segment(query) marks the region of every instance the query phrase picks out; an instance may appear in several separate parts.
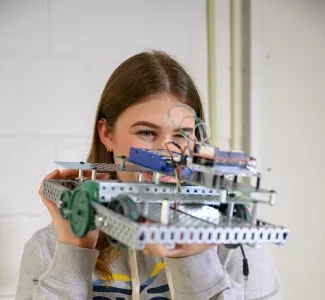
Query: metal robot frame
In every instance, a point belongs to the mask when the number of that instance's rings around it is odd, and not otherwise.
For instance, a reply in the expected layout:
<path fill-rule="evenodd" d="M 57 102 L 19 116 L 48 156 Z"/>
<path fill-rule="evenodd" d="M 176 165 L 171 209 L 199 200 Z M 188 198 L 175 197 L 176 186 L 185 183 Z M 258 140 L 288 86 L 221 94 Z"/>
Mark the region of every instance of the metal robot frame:
<path fill-rule="evenodd" d="M 57 162 L 61 167 L 80 170 L 78 178 L 66 180 L 44 180 L 44 196 L 58 205 L 62 218 L 69 220 L 73 234 L 81 238 L 96 227 L 106 234 L 109 241 L 120 249 L 132 248 L 141 250 L 148 244 L 163 244 L 170 248 L 174 248 L 178 244 L 223 244 L 229 248 L 244 244 L 257 247 L 263 244 L 276 244 L 282 246 L 287 242 L 289 232 L 288 228 L 259 219 L 258 211 L 259 205 L 274 205 L 276 191 L 260 188 L 261 174 L 257 171 L 255 159 L 249 158 L 246 153 L 234 151 L 222 151 L 218 148 L 203 145 L 194 147 L 189 155 L 182 155 L 177 152 L 131 148 L 128 157 L 120 156 L 120 164 L 87 163 L 83 162 Z M 96 180 L 96 173 L 111 172 L 138 172 L 138 182 L 123 182 L 116 180 Z M 174 177 L 178 183 L 165 183 L 160 181 L 162 174 Z M 241 177 L 256 178 L 256 185 L 251 185 L 240 182 Z M 144 172 L 153 174 L 153 182 L 142 182 L 142 176 Z M 85 178 L 84 170 L 91 170 L 91 178 Z"/>

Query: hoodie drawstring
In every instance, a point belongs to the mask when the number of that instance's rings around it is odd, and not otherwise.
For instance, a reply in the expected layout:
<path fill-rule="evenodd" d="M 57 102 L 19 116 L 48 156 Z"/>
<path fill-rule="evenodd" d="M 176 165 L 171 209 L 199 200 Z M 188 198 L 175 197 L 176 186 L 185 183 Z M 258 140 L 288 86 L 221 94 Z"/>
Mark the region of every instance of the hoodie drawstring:
<path fill-rule="evenodd" d="M 131 248 L 128 248 L 129 255 L 130 261 L 131 274 L 132 286 L 132 299 L 135 300 L 140 300 L 140 280 L 138 270 L 136 254 L 136 250 Z"/>
<path fill-rule="evenodd" d="M 168 268 L 166 263 L 164 263 L 165 267 L 166 277 L 167 277 L 167 281 L 169 288 L 171 299 L 171 300 L 175 300 L 175 293 L 173 284 L 172 277 L 170 270 Z"/>

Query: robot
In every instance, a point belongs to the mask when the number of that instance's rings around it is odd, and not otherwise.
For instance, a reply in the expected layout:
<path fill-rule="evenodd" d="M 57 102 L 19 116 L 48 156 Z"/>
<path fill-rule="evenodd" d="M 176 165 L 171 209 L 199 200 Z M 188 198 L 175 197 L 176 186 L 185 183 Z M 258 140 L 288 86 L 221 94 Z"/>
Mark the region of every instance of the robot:
<path fill-rule="evenodd" d="M 44 180 L 43 185 L 44 196 L 57 204 L 62 218 L 69 220 L 73 234 L 77 237 L 83 237 L 91 230 L 97 228 L 106 234 L 109 241 L 121 250 L 129 248 L 141 250 L 148 244 L 162 244 L 171 249 L 178 244 L 222 244 L 230 248 L 246 245 L 257 247 L 266 244 L 285 245 L 288 239 L 289 229 L 282 226 L 275 225 L 260 219 L 258 213 L 259 205 L 275 205 L 275 190 L 268 190 L 260 187 L 261 175 L 257 169 L 255 159 L 240 151 L 223 151 L 212 146 L 197 143 L 189 153 L 170 151 L 167 144 L 166 149 L 154 150 L 131 148 L 128 157 L 117 156 L 122 163 L 113 164 L 78 162 L 57 162 L 61 167 L 80 170 L 78 178 L 66 180 Z M 111 172 L 138 172 L 138 182 L 123 182 L 116 180 L 97 180 L 96 173 Z M 144 172 L 152 174 L 152 182 L 142 182 L 142 176 Z M 173 177 L 176 183 L 161 182 L 160 178 L 165 175 Z M 91 170 L 92 178 L 84 178 L 84 170 Z M 255 184 L 243 183 L 248 181 L 253 182 L 254 179 Z"/>

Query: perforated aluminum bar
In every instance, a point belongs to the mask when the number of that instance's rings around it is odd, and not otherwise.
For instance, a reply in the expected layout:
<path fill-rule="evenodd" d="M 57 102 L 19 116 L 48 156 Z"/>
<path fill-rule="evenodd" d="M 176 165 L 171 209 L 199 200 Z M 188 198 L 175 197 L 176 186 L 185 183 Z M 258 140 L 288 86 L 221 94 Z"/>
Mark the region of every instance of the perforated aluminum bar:
<path fill-rule="evenodd" d="M 65 190 L 72 190 L 76 187 L 80 185 L 80 182 L 77 180 L 44 180 L 43 183 L 43 195 L 48 199 L 56 203 L 59 203 L 61 191 L 62 192 Z"/>
<path fill-rule="evenodd" d="M 163 225 L 159 223 L 160 219 L 161 206 L 158 204 L 150 204 L 148 214 L 153 222 L 152 224 L 134 222 L 114 212 L 109 210 L 97 203 L 93 203 L 93 206 L 96 210 L 95 224 L 101 230 L 110 236 L 128 246 L 138 249 L 143 249 L 146 244 L 161 243 L 170 247 L 179 244 L 193 243 L 202 244 L 236 244 L 240 243 L 254 245 L 272 243 L 283 245 L 286 243 L 289 231 L 285 228 L 269 224 L 265 225 L 254 226 L 245 221 L 235 218 L 228 218 L 221 215 L 219 220 L 211 220 L 207 221 L 192 216 L 187 213 L 171 210 L 169 216 L 168 225 Z"/>
<path fill-rule="evenodd" d="M 114 181 L 98 181 L 99 185 L 99 202 L 110 202 L 115 197 L 121 194 L 126 194 L 132 198 L 135 202 L 139 203 L 144 202 L 159 203 L 164 200 L 175 201 L 182 203 L 194 203 L 201 202 L 213 204 L 221 203 L 219 195 L 215 190 L 198 186 L 182 186 L 181 193 L 178 193 L 176 187 L 172 184 L 161 184 L 157 185 L 152 183 L 130 183 Z M 72 190 L 82 183 L 77 180 L 44 180 L 44 187 L 43 192 L 45 197 L 55 202 L 59 202 L 60 193 L 66 189 Z M 229 194 L 223 203 L 239 203 L 243 204 L 252 203 L 259 203 L 263 204 L 270 203 L 268 199 L 255 198 L 244 195 Z"/>
<path fill-rule="evenodd" d="M 133 198 L 135 202 L 148 201 L 155 202 L 163 200 L 176 201 L 181 201 L 185 203 L 201 201 L 214 201 L 217 203 L 226 202 L 237 203 L 249 203 L 253 202 L 264 203 L 269 203 L 269 198 L 265 197 L 251 197 L 249 192 L 241 193 L 236 190 L 232 190 L 228 191 L 228 198 L 225 193 L 225 197 L 220 197 L 220 194 L 214 189 L 207 188 L 202 186 L 195 186 L 191 185 L 187 186 L 182 186 L 181 193 L 178 192 L 176 186 L 173 184 L 161 183 L 158 185 L 153 183 L 143 182 L 139 183 L 110 181 L 99 181 L 99 198 L 101 202 L 110 202 L 112 197 L 116 197 L 120 194 L 125 193 Z M 236 191 L 236 193 L 232 192 Z"/>
<path fill-rule="evenodd" d="M 140 194 L 151 193 L 155 193 L 174 194 L 178 193 L 176 186 L 172 183 L 159 183 L 159 185 L 155 184 L 151 182 L 122 182 L 109 180 L 107 181 L 99 181 L 99 198 L 104 200 L 107 197 L 116 196 L 121 193 L 126 192 L 136 193 Z M 207 188 L 203 186 L 198 186 L 188 185 L 186 186 L 182 186 L 181 191 L 182 194 L 208 195 L 218 195 L 217 191 L 213 189 Z"/>
<path fill-rule="evenodd" d="M 95 219 L 95 223 L 96 227 L 111 237 L 128 246 L 134 248 L 137 243 L 138 235 L 141 226 L 142 225 L 129 219 L 106 208 L 100 204 L 96 203 L 97 202 L 92 202 L 93 207 L 94 207 L 96 212 Z"/>
<path fill-rule="evenodd" d="M 138 193 L 130 193 L 128 192 L 124 194 L 131 197 L 134 202 L 139 203 L 145 202 L 154 203 L 159 203 L 166 200 L 171 202 L 175 201 L 181 203 L 203 203 L 205 202 L 218 204 L 223 203 L 237 203 L 241 204 L 256 203 L 268 203 L 268 201 L 264 201 L 259 199 L 249 198 L 251 197 L 240 196 L 228 197 L 225 202 L 221 202 L 218 196 L 212 195 L 178 194 L 149 193 L 140 194 Z M 109 202 L 112 200 L 108 198 L 108 201 L 103 201 L 101 198 L 100 202 Z"/>

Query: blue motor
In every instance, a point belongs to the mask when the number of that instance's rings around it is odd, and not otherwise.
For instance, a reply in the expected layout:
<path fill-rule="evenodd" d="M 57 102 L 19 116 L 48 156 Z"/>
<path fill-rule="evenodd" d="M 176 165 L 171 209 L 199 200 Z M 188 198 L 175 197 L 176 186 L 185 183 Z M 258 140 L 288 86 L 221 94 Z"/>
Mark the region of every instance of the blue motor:
<path fill-rule="evenodd" d="M 140 148 L 131 147 L 129 154 L 129 158 L 128 158 L 130 162 L 155 171 L 165 173 L 169 175 L 174 176 L 174 167 L 171 162 L 170 154 L 165 150 L 152 150 Z M 190 175 L 193 171 L 189 169 L 183 168 L 181 173 L 184 175 Z M 174 158 L 175 155 L 175 161 L 179 161 L 181 157 L 181 154 L 177 152 L 172 152 Z"/>

